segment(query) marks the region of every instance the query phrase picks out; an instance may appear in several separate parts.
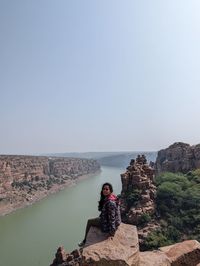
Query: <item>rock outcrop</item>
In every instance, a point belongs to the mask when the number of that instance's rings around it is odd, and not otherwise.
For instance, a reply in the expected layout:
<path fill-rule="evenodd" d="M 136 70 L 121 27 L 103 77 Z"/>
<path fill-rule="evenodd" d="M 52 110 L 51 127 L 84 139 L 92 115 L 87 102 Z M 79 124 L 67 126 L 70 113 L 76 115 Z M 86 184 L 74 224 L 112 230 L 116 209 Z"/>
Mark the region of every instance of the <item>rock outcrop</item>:
<path fill-rule="evenodd" d="M 88 266 L 86 265 L 101 266 L 107 265 L 112 266 L 118 266 L 116 265 L 125 266 L 139 266 L 139 249 L 137 231 L 136 227 L 132 225 L 121 224 L 118 228 L 115 235 L 112 239 L 108 238 L 108 234 L 101 232 L 99 228 L 91 227 L 87 237 L 87 240 L 84 248 L 79 250 L 74 250 L 72 253 L 68 254 L 64 252 L 61 246 L 57 251 L 53 264 L 50 266 L 58 266 L 58 260 L 61 266 L 77 265 Z"/>
<path fill-rule="evenodd" d="M 170 260 L 165 253 L 161 251 L 155 250 L 156 251 L 152 251 L 140 252 L 140 262 L 139 266 L 171 266 L 171 264 Z"/>
<path fill-rule="evenodd" d="M 74 250 L 70 253 L 68 253 L 65 251 L 63 246 L 62 246 L 58 248 L 56 254 L 55 253 L 55 258 L 50 266 L 83 266 L 82 261 L 82 249 L 77 250 L 79 249 Z"/>
<path fill-rule="evenodd" d="M 114 237 L 111 239 L 108 238 L 108 234 L 104 234 L 98 229 L 94 227 L 89 232 L 85 246 L 82 253 L 83 259 L 83 264 L 88 265 L 91 263 L 91 265 L 108 265 L 113 266 L 117 265 L 126 266 L 137 266 L 139 263 L 139 250 L 137 230 L 135 226 L 121 223 L 116 232 Z"/>
<path fill-rule="evenodd" d="M 177 142 L 165 149 L 160 150 L 158 153 L 155 165 L 156 170 L 157 174 L 161 173 L 162 172 L 179 172 L 186 173 L 194 169 L 200 168 L 200 144 L 192 146 L 188 144 L 180 142 Z"/>
<path fill-rule="evenodd" d="M 140 252 L 140 266 L 169 266 L 167 265 L 176 266 L 198 266 L 200 262 L 200 244 L 198 241 L 194 240 L 188 240 L 183 242 L 172 245 L 159 248 L 159 250 L 153 251 Z"/>
<path fill-rule="evenodd" d="M 121 212 L 123 221 L 131 224 L 137 225 L 141 224 L 143 220 L 148 219 L 148 216 L 152 216 L 155 212 L 155 204 L 156 188 L 154 184 L 154 169 L 150 167 L 147 163 L 147 161 L 144 155 L 139 155 L 135 160 L 131 160 L 130 164 L 131 165 L 127 167 L 127 171 L 123 174 L 121 174 L 122 185 L 121 200 L 120 198 L 121 204 Z"/>
<path fill-rule="evenodd" d="M 63 247 L 59 247 L 55 256 L 55 258 L 51 266 L 124 266 L 195 266 L 200 262 L 200 243 L 194 240 L 186 241 L 169 246 L 163 247 L 158 250 L 142 252 L 139 251 L 138 239 L 137 234 L 137 230 L 135 226 L 121 223 L 113 239 L 107 239 L 108 235 L 101 233 L 99 229 L 95 227 L 91 227 L 87 237 L 87 241 L 85 247 L 81 249 L 77 249 L 68 254 Z"/>
<path fill-rule="evenodd" d="M 200 244 L 198 241 L 194 240 L 188 240 L 186 241 L 172 245 L 160 248 L 160 250 L 164 252 L 167 256 L 169 259 L 172 266 L 196 266 L 199 262 L 200 264 Z"/>
<path fill-rule="evenodd" d="M 90 159 L 68 158 L 58 158 L 56 157 L 52 158 L 41 156 L 28 156 L 6 155 L 1 155 L 0 158 L 0 215 L 6 214 L 16 209 L 30 204 L 46 196 L 47 194 L 52 193 L 72 183 L 81 176 L 94 173 L 100 169 L 99 163 L 95 160 Z"/>

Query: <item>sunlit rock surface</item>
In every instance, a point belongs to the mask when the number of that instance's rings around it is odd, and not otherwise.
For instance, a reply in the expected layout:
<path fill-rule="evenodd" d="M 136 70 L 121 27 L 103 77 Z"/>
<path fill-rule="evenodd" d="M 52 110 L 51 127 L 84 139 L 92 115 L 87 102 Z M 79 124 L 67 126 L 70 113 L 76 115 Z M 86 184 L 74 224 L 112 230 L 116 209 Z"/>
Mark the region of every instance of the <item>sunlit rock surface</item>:
<path fill-rule="evenodd" d="M 179 172 L 186 173 L 194 169 L 200 168 L 200 144 L 191 146 L 188 144 L 180 142 L 176 142 L 168 147 L 168 148 L 160 150 L 158 153 L 155 165 L 157 174 L 161 173 L 162 172 Z"/>

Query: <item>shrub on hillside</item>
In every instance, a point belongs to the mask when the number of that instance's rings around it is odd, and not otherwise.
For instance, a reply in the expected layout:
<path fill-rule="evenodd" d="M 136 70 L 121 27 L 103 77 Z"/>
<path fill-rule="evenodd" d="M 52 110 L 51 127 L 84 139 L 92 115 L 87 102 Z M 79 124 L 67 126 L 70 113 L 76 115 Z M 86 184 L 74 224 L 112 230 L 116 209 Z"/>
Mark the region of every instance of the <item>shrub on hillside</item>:
<path fill-rule="evenodd" d="M 141 191 L 137 189 L 136 189 L 132 190 L 133 191 L 127 193 L 126 197 L 127 201 L 129 207 L 134 206 L 135 206 L 140 199 L 141 197 Z"/>

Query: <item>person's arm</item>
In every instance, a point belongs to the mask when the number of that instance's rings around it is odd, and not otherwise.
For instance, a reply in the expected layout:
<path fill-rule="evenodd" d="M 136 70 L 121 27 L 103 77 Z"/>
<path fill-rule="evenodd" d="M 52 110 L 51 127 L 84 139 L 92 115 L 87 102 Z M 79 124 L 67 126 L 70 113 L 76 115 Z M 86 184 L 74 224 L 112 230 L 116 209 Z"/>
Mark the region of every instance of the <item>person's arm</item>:
<path fill-rule="evenodd" d="M 109 234 L 110 236 L 114 236 L 116 229 L 115 220 L 116 204 L 114 202 L 110 201 L 107 206 L 108 208 L 108 216 L 109 230 Z"/>

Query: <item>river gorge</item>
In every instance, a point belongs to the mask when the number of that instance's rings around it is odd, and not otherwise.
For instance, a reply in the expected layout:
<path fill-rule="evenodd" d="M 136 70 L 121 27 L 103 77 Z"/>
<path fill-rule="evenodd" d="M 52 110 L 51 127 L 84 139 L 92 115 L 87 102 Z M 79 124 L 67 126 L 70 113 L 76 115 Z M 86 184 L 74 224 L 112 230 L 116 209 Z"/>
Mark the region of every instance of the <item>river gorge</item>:
<path fill-rule="evenodd" d="M 70 251 L 77 247 L 77 243 L 81 240 L 84 234 L 85 226 L 88 217 L 94 217 L 98 215 L 97 207 L 101 185 L 106 181 L 111 182 L 114 188 L 114 192 L 118 195 L 121 191 L 121 179 L 120 174 L 125 170 L 124 168 L 110 167 L 103 166 L 100 173 L 91 175 L 87 179 L 81 180 L 75 185 L 68 187 L 63 190 L 44 199 L 28 207 L 15 211 L 15 212 L 0 218 L 0 266 L 42 266 L 49 265 L 52 261 L 56 248 L 60 245 L 64 245 L 66 249 Z"/>

